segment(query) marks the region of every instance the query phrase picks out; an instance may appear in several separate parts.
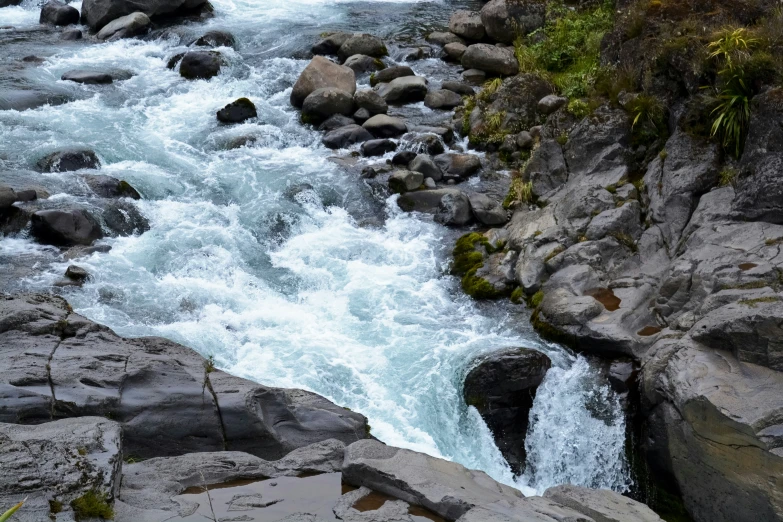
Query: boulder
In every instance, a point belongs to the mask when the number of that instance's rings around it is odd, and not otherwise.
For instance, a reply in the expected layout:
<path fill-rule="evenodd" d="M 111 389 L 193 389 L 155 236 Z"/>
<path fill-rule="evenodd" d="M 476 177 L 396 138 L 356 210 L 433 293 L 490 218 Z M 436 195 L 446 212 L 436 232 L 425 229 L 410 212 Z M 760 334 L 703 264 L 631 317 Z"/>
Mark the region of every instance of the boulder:
<path fill-rule="evenodd" d="M 562 331 L 566 331 L 570 327 L 578 328 L 600 315 L 604 308 L 597 300 L 589 296 L 576 296 L 566 290 L 561 288 L 545 294 L 539 309 L 539 320 L 544 321 L 548 324 Z"/>
<path fill-rule="evenodd" d="M 340 149 L 348 147 L 357 143 L 361 143 L 373 139 L 373 135 L 360 125 L 353 124 L 330 131 L 323 137 L 322 142 L 327 148 L 334 149 Z"/>
<path fill-rule="evenodd" d="M 568 98 L 551 94 L 541 99 L 538 103 L 538 111 L 545 116 L 553 113 L 568 104 Z"/>
<path fill-rule="evenodd" d="M 125 236 L 139 235 L 149 231 L 150 225 L 147 219 L 142 215 L 137 206 L 130 202 L 126 201 L 115 201 L 108 204 L 104 209 L 102 216 L 104 222 L 112 235 Z"/>
<path fill-rule="evenodd" d="M 508 222 L 508 212 L 503 207 L 501 203 L 484 194 L 478 193 L 469 195 L 469 199 L 472 212 L 478 222 L 484 225 L 491 226 L 501 226 Z"/>
<path fill-rule="evenodd" d="M 459 43 L 464 45 L 465 41 L 461 38 L 455 34 L 450 32 L 432 32 L 426 36 L 426 40 L 431 43 L 439 45 L 444 46 L 451 43 Z"/>
<path fill-rule="evenodd" d="M 316 89 L 306 98 L 302 106 L 302 120 L 311 123 L 318 124 L 324 121 L 333 115 L 338 114 L 348 116 L 354 112 L 353 94 L 343 90 L 331 87 Z"/>
<path fill-rule="evenodd" d="M 450 43 L 444 46 L 444 51 L 449 59 L 456 62 L 460 62 L 462 57 L 467 49 L 467 46 L 460 43 Z"/>
<path fill-rule="evenodd" d="M 100 40 L 113 40 L 131 37 L 144 33 L 150 26 L 151 22 L 148 16 L 142 12 L 135 12 L 116 19 L 107 24 L 98 32 L 97 37 Z"/>
<path fill-rule="evenodd" d="M 425 178 L 429 178 L 435 181 L 439 181 L 443 178 L 443 174 L 440 168 L 430 156 L 425 154 L 417 154 L 407 165 L 409 170 L 422 173 Z"/>
<path fill-rule="evenodd" d="M 53 513 L 59 511 L 56 518 L 66 520 L 78 519 L 73 510 L 72 502 L 78 505 L 88 499 L 111 499 L 118 493 L 123 454 L 122 429 L 118 422 L 95 416 L 63 419 L 36 425 L 25 425 L 0 423 L 0 470 L 0 505 L 5 509 L 25 499 L 24 507 L 11 519 L 23 521 L 48 521 Z"/>
<path fill-rule="evenodd" d="M 336 55 L 341 46 L 350 38 L 354 35 L 352 33 L 338 32 L 328 34 L 321 40 L 312 47 L 312 53 L 315 55 Z"/>
<path fill-rule="evenodd" d="M 352 69 L 357 74 L 363 74 L 372 71 L 381 70 L 385 68 L 385 65 L 378 58 L 374 58 L 370 56 L 360 54 L 356 54 L 346 59 L 343 65 Z"/>
<path fill-rule="evenodd" d="M 590 240 L 598 240 L 608 236 L 612 236 L 616 237 L 619 235 L 634 240 L 638 240 L 642 234 L 641 221 L 641 208 L 638 201 L 633 200 L 626 203 L 619 207 L 602 212 L 593 218 L 590 222 L 585 233 L 585 237 Z"/>
<path fill-rule="evenodd" d="M 379 114 L 366 121 L 363 125 L 364 128 L 377 138 L 390 138 L 399 136 L 407 132 L 407 126 L 404 121 L 384 114 Z"/>
<path fill-rule="evenodd" d="M 372 86 L 374 86 L 380 83 L 388 83 L 398 78 L 411 76 L 415 76 L 415 74 L 409 66 L 392 66 L 375 73 L 371 79 Z"/>
<path fill-rule="evenodd" d="M 469 200 L 463 192 L 447 193 L 441 199 L 435 214 L 435 221 L 446 226 L 464 226 L 472 222 L 473 217 Z"/>
<path fill-rule="evenodd" d="M 392 165 L 403 166 L 408 166 L 417 156 L 416 152 L 404 150 L 395 154 L 392 160 Z M 409 169 L 412 170 L 417 170 L 415 169 Z"/>
<path fill-rule="evenodd" d="M 103 238 L 103 233 L 97 220 L 86 210 L 44 210 L 33 213 L 31 217 L 31 233 L 40 243 L 58 246 L 91 245 L 95 240 Z"/>
<path fill-rule="evenodd" d="M 78 29 L 72 29 L 68 30 L 64 30 L 60 35 L 60 39 L 66 41 L 74 41 L 82 39 L 83 37 L 82 31 Z"/>
<path fill-rule="evenodd" d="M 366 90 L 357 91 L 354 96 L 354 104 L 361 109 L 366 109 L 371 115 L 382 114 L 386 114 L 388 111 L 388 106 L 386 102 L 377 92 L 368 89 Z"/>
<path fill-rule="evenodd" d="M 137 200 L 141 198 L 137 190 L 128 183 L 106 175 L 94 175 L 84 175 L 83 178 L 94 193 L 98 196 L 104 198 L 121 198 L 126 197 Z"/>
<path fill-rule="evenodd" d="M 112 21 L 135 12 L 141 12 L 150 17 L 165 15 L 172 15 L 196 9 L 206 4 L 206 0 L 146 0 L 142 3 L 131 0 L 84 0 L 82 4 L 82 11 L 81 16 L 82 22 L 95 31 L 99 30 Z"/>
<path fill-rule="evenodd" d="M 217 112 L 216 115 L 219 122 L 226 123 L 241 123 L 249 119 L 256 118 L 257 116 L 257 111 L 255 105 L 247 98 L 244 97 L 228 104 Z"/>
<path fill-rule="evenodd" d="M 545 491 L 544 497 L 583 514 L 598 522 L 663 522 L 662 518 L 645 505 L 613 491 L 604 489 L 592 489 L 568 484 L 552 487 Z"/>
<path fill-rule="evenodd" d="M 356 92 L 356 80 L 354 71 L 348 67 L 337 64 L 321 56 L 316 56 L 304 70 L 299 77 L 293 88 L 290 98 L 291 103 L 294 107 L 301 108 L 305 100 L 310 94 L 318 89 L 331 87 L 344 91 L 352 95 Z"/>
<path fill-rule="evenodd" d="M 481 10 L 480 14 L 487 36 L 496 41 L 508 44 L 512 44 L 519 34 L 526 35 L 544 26 L 546 19 L 546 0 L 491 0 Z"/>
<path fill-rule="evenodd" d="M 421 190 L 404 194 L 399 197 L 397 201 L 399 207 L 406 212 L 411 212 L 415 211 L 435 215 L 443 197 L 448 194 L 458 194 L 462 192 L 457 189 L 451 188 L 440 188 L 442 189 L 425 190 Z"/>
<path fill-rule="evenodd" d="M 110 74 L 106 73 L 92 71 L 78 70 L 66 71 L 62 76 L 60 80 L 67 81 L 72 81 L 77 83 L 97 85 L 102 84 L 110 84 L 114 81 Z"/>
<path fill-rule="evenodd" d="M 390 177 L 388 182 L 391 190 L 396 193 L 403 193 L 418 190 L 424 182 L 424 176 L 420 173 L 407 170 L 396 170 Z"/>
<path fill-rule="evenodd" d="M 424 100 L 428 91 L 426 78 L 415 76 L 406 76 L 397 78 L 388 83 L 381 84 L 377 89 L 378 94 L 388 103 L 399 105 L 418 102 Z"/>
<path fill-rule="evenodd" d="M 442 84 L 442 89 L 449 90 L 458 94 L 462 96 L 473 96 L 475 93 L 474 89 L 469 85 L 465 83 L 461 82 L 453 81 L 444 81 Z"/>
<path fill-rule="evenodd" d="M 362 156 L 368 157 L 381 156 L 397 149 L 397 144 L 389 139 L 377 139 L 364 142 L 361 147 Z"/>
<path fill-rule="evenodd" d="M 368 110 L 363 108 L 357 110 L 352 116 L 354 121 L 360 125 L 365 123 L 371 116 Z"/>
<path fill-rule="evenodd" d="M 528 419 L 538 387 L 542 382 L 551 365 L 550 359 L 544 354 L 535 350 L 523 348 L 514 348 L 492 353 L 476 361 L 464 380 L 463 395 L 465 403 L 476 408 L 493 434 L 498 447 L 516 475 L 524 471 L 526 457 L 525 440 L 528 428 Z"/>
<path fill-rule="evenodd" d="M 442 171 L 445 179 L 453 179 L 459 181 L 465 180 L 481 170 L 481 162 L 478 156 L 470 154 L 447 153 L 435 156 L 435 161 Z"/>
<path fill-rule="evenodd" d="M 344 127 L 348 126 L 355 125 L 355 121 L 351 118 L 340 114 L 337 114 L 332 116 L 325 121 L 320 125 L 319 124 L 318 130 L 322 132 L 328 132 Z"/>
<path fill-rule="evenodd" d="M 100 162 L 96 154 L 92 150 L 86 149 L 65 149 L 48 154 L 37 162 L 38 167 L 44 172 L 61 172 L 74 171 L 84 169 L 96 169 L 100 167 Z"/>
<path fill-rule="evenodd" d="M 462 66 L 466 69 L 477 69 L 487 73 L 507 76 L 516 75 L 519 71 L 519 66 L 513 48 L 508 47 L 504 48 L 497 47 L 489 44 L 475 44 L 468 47 L 461 59 Z"/>
<path fill-rule="evenodd" d="M 11 207 L 17 200 L 17 194 L 15 190 L 10 187 L 4 185 L 0 185 L 0 211 L 5 210 Z"/>
<path fill-rule="evenodd" d="M 58 0 L 50 0 L 42 5 L 39 21 L 40 24 L 49 24 L 57 26 L 64 26 L 79 23 L 80 14 L 77 9 Z"/>
<path fill-rule="evenodd" d="M 221 55 L 214 51 L 190 51 L 183 56 L 180 63 L 180 75 L 185 78 L 190 80 L 201 79 L 209 79 L 219 74 L 221 67 Z"/>
<path fill-rule="evenodd" d="M 367 436 L 366 419 L 359 414 L 337 406 L 320 396 L 303 390 L 271 388 L 226 374 L 189 348 L 161 338 L 123 339 L 110 330 L 75 314 L 64 299 L 43 295 L 28 295 L 0 299 L 0 354 L 5 362 L 0 381 L 0 421 L 36 423 L 59 417 L 110 416 L 122 426 L 124 453 L 140 459 L 178 455 L 201 451 L 241 451 L 266 459 L 277 460 L 295 449 L 330 439 L 350 443 Z"/>
<path fill-rule="evenodd" d="M 226 31 L 216 30 L 212 30 L 207 32 L 195 41 L 193 45 L 214 48 L 219 47 L 228 47 L 236 49 L 236 40 L 232 34 Z"/>
<path fill-rule="evenodd" d="M 479 85 L 485 82 L 487 76 L 485 72 L 481 70 L 477 69 L 467 69 L 461 75 L 463 80 L 468 83 L 474 85 Z"/>
<path fill-rule="evenodd" d="M 438 155 L 444 153 L 445 148 L 442 137 L 428 129 L 422 129 L 416 130 L 409 128 L 410 132 L 403 137 L 403 141 L 407 148 L 431 155 Z"/>
<path fill-rule="evenodd" d="M 467 40 L 481 41 L 485 35 L 485 30 L 481 18 L 480 13 L 473 11 L 459 10 L 453 13 L 449 21 L 449 28 L 450 32 Z"/>
<path fill-rule="evenodd" d="M 75 265 L 70 265 L 66 270 L 65 277 L 69 279 L 74 281 L 78 281 L 82 282 L 88 280 L 90 276 L 89 272 L 83 268 Z"/>
<path fill-rule="evenodd" d="M 432 91 L 427 94 L 424 100 L 425 106 L 431 109 L 451 110 L 461 105 L 462 105 L 462 97 L 458 94 L 450 90 L 440 89 L 442 90 Z"/>
<path fill-rule="evenodd" d="M 366 55 L 375 58 L 380 58 L 388 54 L 387 48 L 381 39 L 369 34 L 357 34 L 350 37 L 341 45 L 337 53 L 338 57 L 343 61 L 354 55 Z"/>

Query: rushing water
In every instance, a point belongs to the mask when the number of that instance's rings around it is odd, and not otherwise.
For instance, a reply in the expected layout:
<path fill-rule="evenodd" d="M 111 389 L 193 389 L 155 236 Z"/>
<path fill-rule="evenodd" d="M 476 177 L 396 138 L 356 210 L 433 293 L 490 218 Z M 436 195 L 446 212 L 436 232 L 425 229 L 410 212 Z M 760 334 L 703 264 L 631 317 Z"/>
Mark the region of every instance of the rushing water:
<path fill-rule="evenodd" d="M 78 173 L 35 174 L 28 171 L 39 157 L 60 146 L 83 145 L 96 149 L 103 162 L 102 173 L 129 181 L 145 197 L 139 204 L 152 229 L 140 236 L 104 240 L 113 250 L 77 261 L 94 276 L 83 288 L 63 290 L 77 311 L 127 336 L 164 335 L 211 356 L 227 371 L 271 385 L 308 388 L 369 417 L 373 434 L 385 442 L 454 460 L 531 493 L 564 482 L 623 490 L 629 485 L 623 457 L 624 423 L 617 399 L 584 360 L 539 339 L 528 325 L 526 312 L 500 304 L 478 304 L 465 297 L 446 269 L 454 234 L 428 219 L 401 213 L 392 199 L 378 203 L 361 180 L 329 160 L 318 133 L 301 125 L 288 103 L 290 88 L 307 61 L 293 58 L 325 29 L 344 28 L 413 39 L 445 21 L 452 10 L 473 2 L 361 2 L 317 0 L 216 0 L 216 17 L 145 40 L 127 40 L 102 44 L 23 41 L 8 45 L 13 61 L 28 53 L 47 57 L 44 62 L 17 70 L 25 85 L 65 94 L 77 101 L 23 112 L 0 111 L 0 180 L 40 184 L 53 194 L 43 205 L 91 204 Z M 476 410 L 463 405 L 460 386 L 472 358 L 508 346 L 530 346 L 546 352 L 555 362 L 536 399 L 528 441 L 528 471 L 515 480 Z M 192 36 L 213 28 L 228 29 L 238 38 L 239 50 L 221 49 L 230 64 L 216 79 L 187 82 L 165 67 L 169 57 L 183 50 Z M 16 281 L 11 289 L 48 290 L 69 264 L 52 248 L 39 246 L 23 237 L 0 240 L 0 264 L 36 263 L 40 271 Z M 99 87 L 71 85 L 57 80 L 64 71 L 79 68 L 111 69 L 131 72 L 130 79 Z M 214 111 L 240 96 L 250 96 L 259 110 L 258 122 L 223 128 L 215 122 Z M 28 3 L 0 10 L 0 24 L 34 28 L 38 10 Z M 421 73 L 458 74 L 434 59 L 412 64 Z M 258 137 L 254 146 L 225 151 L 225 143 L 244 134 Z"/>

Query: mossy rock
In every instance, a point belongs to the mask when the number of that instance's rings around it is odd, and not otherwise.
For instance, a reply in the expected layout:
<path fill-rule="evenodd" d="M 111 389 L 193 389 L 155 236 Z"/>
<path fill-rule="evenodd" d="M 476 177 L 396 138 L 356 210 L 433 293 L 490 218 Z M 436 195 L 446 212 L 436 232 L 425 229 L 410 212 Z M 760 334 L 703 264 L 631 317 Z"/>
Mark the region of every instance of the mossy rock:
<path fill-rule="evenodd" d="M 110 505 L 108 495 L 93 489 L 81 496 L 73 500 L 70 504 L 75 516 L 76 520 L 83 520 L 93 518 L 98 518 L 104 520 L 111 520 L 114 516 L 114 512 L 112 506 Z"/>

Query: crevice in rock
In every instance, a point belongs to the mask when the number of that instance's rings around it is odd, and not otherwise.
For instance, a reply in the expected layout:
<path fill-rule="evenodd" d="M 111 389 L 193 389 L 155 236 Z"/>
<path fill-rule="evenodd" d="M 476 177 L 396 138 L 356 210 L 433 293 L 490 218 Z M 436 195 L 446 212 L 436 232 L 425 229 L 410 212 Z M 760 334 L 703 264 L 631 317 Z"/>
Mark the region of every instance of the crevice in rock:
<path fill-rule="evenodd" d="M 220 425 L 223 444 L 223 450 L 226 451 L 228 450 L 228 440 L 225 426 L 221 410 L 216 392 L 214 390 L 209 377 L 209 373 L 205 368 L 204 383 L 204 387 L 209 390 L 214 402 L 217 413 L 218 418 Z"/>

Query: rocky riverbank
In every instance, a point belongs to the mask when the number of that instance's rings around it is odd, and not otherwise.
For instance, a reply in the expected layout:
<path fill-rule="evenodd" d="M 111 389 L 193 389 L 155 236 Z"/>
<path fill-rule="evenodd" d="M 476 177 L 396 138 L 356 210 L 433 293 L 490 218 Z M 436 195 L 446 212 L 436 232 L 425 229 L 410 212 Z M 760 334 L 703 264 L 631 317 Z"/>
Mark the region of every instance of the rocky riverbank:
<path fill-rule="evenodd" d="M 301 111 L 301 121 L 318 129 L 335 162 L 361 177 L 379 202 L 395 194 L 398 208 L 468 232 L 456 244 L 451 272 L 461 278 L 464 291 L 476 299 L 510 298 L 531 308 L 533 325 L 546 337 L 609 361 L 609 379 L 636 416 L 636 448 L 662 490 L 638 494 L 668 516 L 690 516 L 698 522 L 783 519 L 779 424 L 783 386 L 778 353 L 781 211 L 776 187 L 780 112 L 774 26 L 779 22 L 770 5 L 671 6 L 667 3 L 523 2 L 492 0 L 479 11 L 457 11 L 444 31 L 428 32 L 426 41 L 389 42 L 370 34 L 326 31 L 311 47 L 311 62 L 291 83 L 290 104 Z M 274 487 L 263 479 L 321 472 L 360 489 L 332 495 L 316 508 L 341 520 L 580 520 L 660 520 L 648 507 L 612 492 L 565 486 L 550 489 L 541 497 L 526 497 L 477 471 L 372 440 L 366 418 L 309 392 L 263 386 L 228 375 L 186 347 L 158 338 L 125 339 L 73 312 L 63 299 L 41 295 L 13 295 L 0 302 L 0 345 L 7 362 L 0 412 L 5 475 L 0 487 L 0 506 L 31 496 L 21 520 L 76 519 L 157 520 L 194 515 L 207 500 L 210 485 L 243 480 Z M 46 153 L 34 166 L 41 173 L 77 172 L 86 205 L 50 197 L 63 188 L 49 179 L 43 187 L 31 173 L 4 177 L 0 189 L 0 230 L 7 237 L 30 237 L 76 262 L 53 289 L 82 284 L 92 276 L 78 264 L 78 257 L 107 251 L 102 237 L 143 235 L 151 226 L 137 203 L 143 195 L 124 180 L 99 173 L 102 162 L 94 150 L 69 148 Z M 464 399 L 481 413 L 515 474 L 524 471 L 528 418 L 535 394 L 551 363 L 539 352 L 514 349 L 477 360 L 466 377 Z M 196 21 L 210 15 L 204 2 L 152 2 L 143 9 L 120 0 L 85 0 L 80 11 L 54 0 L 43 6 L 40 19 L 62 38 L 98 41 L 165 37 L 184 16 Z M 238 42 L 228 31 L 210 31 L 190 40 L 185 51 L 168 57 L 168 68 L 187 80 L 208 81 L 230 69 Z M 709 87 L 718 101 L 729 92 L 735 62 L 747 76 L 749 117 L 736 133 L 712 126 L 717 103 L 702 96 Z M 50 93 L 8 91 L 0 101 L 0 109 L 22 110 L 69 100 Z M 260 115 L 248 92 L 214 114 L 220 125 L 240 125 Z M 130 78 L 126 71 L 73 69 L 61 80 L 97 88 Z M 298 497 L 241 491 L 260 510 Z M 405 64 L 440 57 L 445 68 L 427 78 Z M 224 148 L 252 147 L 258 134 L 233 135 Z M 360 509 L 363 499 L 380 494 L 390 497 L 375 509 Z M 663 506 L 669 494 L 683 499 L 688 514 Z M 291 512 L 285 520 L 322 520 L 317 513 Z M 716 32 L 731 23 L 735 33 Z M 706 15 L 707 27 L 693 25 Z"/>

